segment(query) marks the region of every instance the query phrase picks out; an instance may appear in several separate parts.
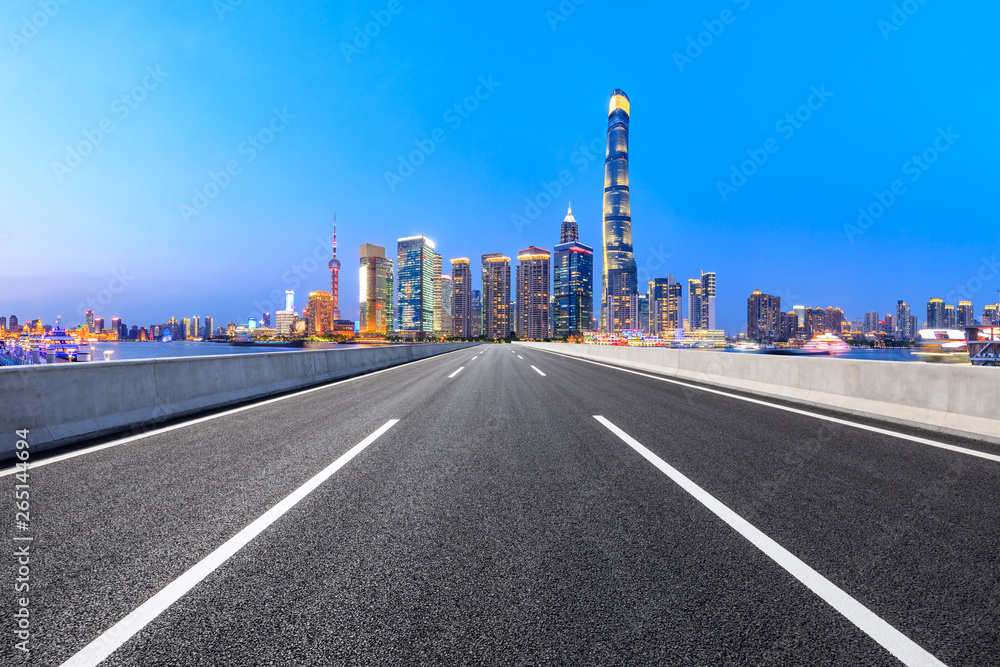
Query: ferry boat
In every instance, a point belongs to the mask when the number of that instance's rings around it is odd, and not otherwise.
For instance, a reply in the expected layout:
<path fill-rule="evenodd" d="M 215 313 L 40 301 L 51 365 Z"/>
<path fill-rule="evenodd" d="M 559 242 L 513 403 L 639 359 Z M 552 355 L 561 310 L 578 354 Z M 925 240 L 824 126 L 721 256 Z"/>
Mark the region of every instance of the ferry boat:
<path fill-rule="evenodd" d="M 827 332 L 817 335 L 800 347 L 778 347 L 762 350 L 770 354 L 794 356 L 799 355 L 830 355 L 850 351 L 850 346 L 835 334 Z"/>
<path fill-rule="evenodd" d="M 969 363 L 968 343 L 964 332 L 953 329 L 922 329 L 917 332 L 918 351 L 911 353 L 921 361 L 935 363 Z"/>
<path fill-rule="evenodd" d="M 66 333 L 65 329 L 59 328 L 55 328 L 50 332 L 43 336 L 39 347 L 40 357 L 44 358 L 47 363 L 53 363 L 60 359 L 64 359 L 70 361 L 76 361 L 79 350 L 79 346 L 76 339 Z"/>

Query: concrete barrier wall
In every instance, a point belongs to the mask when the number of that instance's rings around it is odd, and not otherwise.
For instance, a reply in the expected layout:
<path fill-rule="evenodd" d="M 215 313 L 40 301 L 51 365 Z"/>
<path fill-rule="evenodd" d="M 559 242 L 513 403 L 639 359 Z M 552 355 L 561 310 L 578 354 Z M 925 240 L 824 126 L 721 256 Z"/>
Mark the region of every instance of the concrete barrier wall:
<path fill-rule="evenodd" d="M 29 442 L 33 451 L 44 450 L 200 412 L 386 368 L 475 345 L 471 343 L 444 343 L 287 352 L 275 352 L 165 359 L 10 367 L 0 368 L 0 460 L 13 457 L 15 450 L 14 430 L 30 429 Z"/>
<path fill-rule="evenodd" d="M 784 356 L 657 348 L 642 348 L 551 343 L 521 343 L 531 347 L 710 384 L 752 393 L 925 428 L 936 431 L 1000 443 L 1000 370 L 995 368 L 936 364 Z"/>

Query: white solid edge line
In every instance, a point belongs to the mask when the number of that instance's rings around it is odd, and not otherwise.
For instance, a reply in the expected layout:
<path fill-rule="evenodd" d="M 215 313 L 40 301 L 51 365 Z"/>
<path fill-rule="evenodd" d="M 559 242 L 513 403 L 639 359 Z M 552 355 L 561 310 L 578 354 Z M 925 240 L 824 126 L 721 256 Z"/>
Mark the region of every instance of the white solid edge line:
<path fill-rule="evenodd" d="M 910 666 L 939 666 L 943 663 L 823 576 L 744 519 L 695 483 L 602 416 L 593 416 L 601 423 L 698 501 L 754 545 L 775 562 L 902 662 Z"/>
<path fill-rule="evenodd" d="M 1000 462 L 1000 456 L 907 434 L 803 410 L 710 388 L 613 365 L 594 361 L 547 350 L 540 350 L 547 353 L 608 368 L 715 394 L 814 418 L 894 437 L 926 445 L 993 461 Z"/>
<path fill-rule="evenodd" d="M 547 375 L 535 366 L 533 365 L 530 367 L 533 369 L 542 376 L 546 376 Z"/>
<path fill-rule="evenodd" d="M 399 419 L 391 419 L 375 431 L 231 538 L 66 661 L 63 667 L 80 667 L 97 665 L 106 658 L 240 550 L 366 448 L 397 423 Z"/>
<path fill-rule="evenodd" d="M 465 367 L 460 367 L 460 368 L 449 375 L 448 378 L 453 378 L 461 372 L 464 368 Z"/>
<path fill-rule="evenodd" d="M 317 391 L 338 387 L 346 383 L 403 368 L 425 361 L 441 358 L 462 350 L 456 350 L 432 356 L 373 372 L 333 381 L 329 383 L 232 409 L 139 434 L 55 456 L 29 463 L 28 470 L 33 469 L 109 448 L 118 446 L 156 435 L 212 420 Z M 0 470 L 0 477 L 17 474 L 22 470 L 15 468 Z"/>

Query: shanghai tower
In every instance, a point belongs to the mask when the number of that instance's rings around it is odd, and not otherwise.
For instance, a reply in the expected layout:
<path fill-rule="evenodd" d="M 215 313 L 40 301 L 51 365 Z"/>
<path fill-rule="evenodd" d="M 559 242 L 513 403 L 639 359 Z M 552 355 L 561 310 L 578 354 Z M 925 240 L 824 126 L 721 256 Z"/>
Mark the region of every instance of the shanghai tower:
<path fill-rule="evenodd" d="M 609 333 L 616 333 L 626 329 L 638 328 L 638 298 L 637 271 L 633 253 L 629 195 L 628 156 L 628 141 L 630 104 L 627 95 L 619 88 L 611 93 L 609 109 L 603 213 L 603 262 L 602 329 Z"/>

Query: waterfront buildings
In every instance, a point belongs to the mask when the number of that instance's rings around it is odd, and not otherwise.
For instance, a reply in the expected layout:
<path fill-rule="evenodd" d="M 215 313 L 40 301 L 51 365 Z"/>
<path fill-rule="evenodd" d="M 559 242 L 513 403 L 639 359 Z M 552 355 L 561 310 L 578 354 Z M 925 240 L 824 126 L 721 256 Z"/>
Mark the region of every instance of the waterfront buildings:
<path fill-rule="evenodd" d="M 285 290 L 285 310 L 295 312 L 294 303 L 294 290 Z"/>
<path fill-rule="evenodd" d="M 701 329 L 702 308 L 701 303 L 701 281 L 698 279 L 688 279 L 688 306 L 689 316 L 688 318 L 690 329 L 695 330 Z"/>
<path fill-rule="evenodd" d="M 764 294 L 759 290 L 755 290 L 747 300 L 747 338 L 761 342 L 776 340 L 780 334 L 780 297 L 772 295 Z"/>
<path fill-rule="evenodd" d="M 549 276 L 550 260 L 550 252 L 539 247 L 532 246 L 519 251 L 516 284 L 517 322 L 517 334 L 520 339 L 529 340 L 543 340 L 551 338 L 549 326 L 550 318 L 549 306 L 550 302 Z"/>
<path fill-rule="evenodd" d="M 511 325 L 510 290 L 510 259 L 501 253 L 482 254 L 483 316 L 483 335 L 490 339 L 506 338 L 510 336 Z"/>
<path fill-rule="evenodd" d="M 374 244 L 365 243 L 360 246 L 359 292 L 360 314 L 359 333 L 369 335 L 385 334 L 392 329 L 393 315 L 394 277 L 392 260 L 385 255 L 385 248 Z"/>
<path fill-rule="evenodd" d="M 451 335 L 453 312 L 453 280 L 451 275 L 447 274 L 442 274 L 440 281 L 440 299 L 443 312 L 441 330 L 442 335 Z"/>
<path fill-rule="evenodd" d="M 208 340 L 212 338 L 214 334 L 214 317 L 210 316 L 205 317 L 204 339 Z M 264 326 L 270 328 L 270 322 L 269 317 L 265 322 Z"/>
<path fill-rule="evenodd" d="M 451 260 L 453 297 L 452 302 L 452 337 L 467 339 L 473 337 L 472 294 L 472 278 L 469 258 L 457 258 Z"/>
<path fill-rule="evenodd" d="M 779 340 L 784 340 L 786 341 L 794 339 L 797 335 L 798 327 L 798 315 L 793 311 L 779 313 Z"/>
<path fill-rule="evenodd" d="M 603 211 L 603 246 L 602 329 L 609 333 L 617 333 L 624 329 L 636 329 L 638 317 L 638 293 L 636 265 L 634 261 L 629 197 L 628 148 L 630 105 L 628 97 L 622 90 L 617 89 L 612 92 L 609 105 Z"/>
<path fill-rule="evenodd" d="M 288 335 L 293 333 L 294 324 L 296 317 L 294 310 L 280 310 L 275 312 L 275 324 L 276 330 L 279 335 Z"/>
<path fill-rule="evenodd" d="M 593 317 L 593 248 L 578 241 L 578 225 L 569 206 L 561 227 L 559 244 L 554 247 L 553 269 L 554 273 L 553 290 L 553 314 L 554 336 L 561 338 L 578 334 L 591 328 Z"/>
<path fill-rule="evenodd" d="M 988 304 L 984 306 L 981 323 L 984 325 L 1000 325 L 1000 303 L 996 304 Z"/>
<path fill-rule="evenodd" d="M 86 326 L 90 332 L 94 332 L 94 328 L 95 324 L 94 319 L 94 310 L 86 310 L 85 315 Z M 12 317 L 16 323 L 16 318 L 12 316 Z"/>
<path fill-rule="evenodd" d="M 825 332 L 833 333 L 839 336 L 843 334 L 843 323 L 844 319 L 843 312 L 840 308 L 828 307 L 824 313 L 824 328 Z"/>
<path fill-rule="evenodd" d="M 398 323 L 398 331 L 406 337 L 421 339 L 434 332 L 434 243 L 421 235 L 397 239 L 398 250 L 396 280 Z"/>
<path fill-rule="evenodd" d="M 682 328 L 681 314 L 682 294 L 682 285 L 674 280 L 673 275 L 669 275 L 665 278 L 657 278 L 649 282 L 647 294 L 650 312 L 650 333 L 657 335 L 663 335 L 667 332 Z"/>

